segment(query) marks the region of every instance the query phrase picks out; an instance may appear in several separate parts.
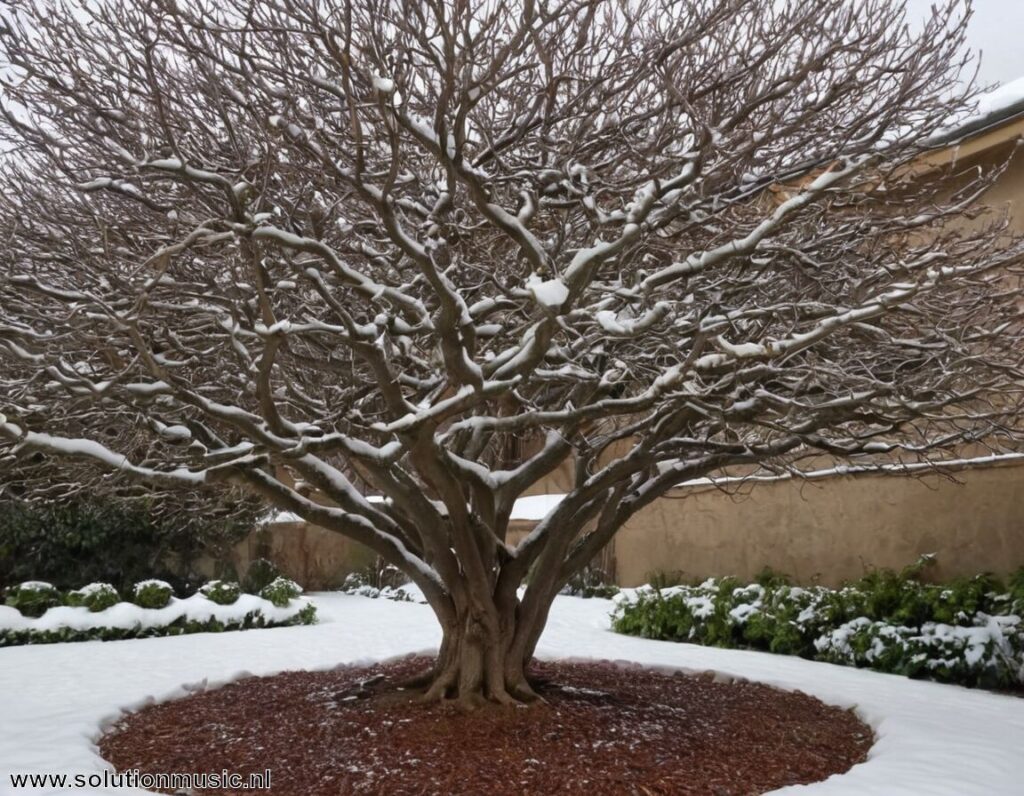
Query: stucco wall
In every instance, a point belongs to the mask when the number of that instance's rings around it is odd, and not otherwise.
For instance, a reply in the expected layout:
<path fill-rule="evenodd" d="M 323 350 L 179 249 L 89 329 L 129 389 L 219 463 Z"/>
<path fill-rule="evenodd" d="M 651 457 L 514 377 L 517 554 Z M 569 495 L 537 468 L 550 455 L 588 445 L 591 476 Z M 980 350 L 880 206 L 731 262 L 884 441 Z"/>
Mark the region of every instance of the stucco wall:
<path fill-rule="evenodd" d="M 251 561 L 257 558 L 266 558 L 272 561 L 283 574 L 295 580 L 305 588 L 312 590 L 336 588 L 341 585 L 347 574 L 373 561 L 373 552 L 362 545 L 334 532 L 301 522 L 288 522 L 274 525 L 267 529 L 255 532 L 233 549 L 232 562 L 240 576 L 245 574 Z"/>
<path fill-rule="evenodd" d="M 932 574 L 938 579 L 989 571 L 1004 574 L 1024 565 L 1024 465 L 976 469 L 954 473 L 960 484 L 934 474 L 919 479 L 880 474 L 837 477 L 799 484 L 789 481 L 761 484 L 731 495 L 709 488 L 682 489 L 642 510 L 618 535 L 614 543 L 617 579 L 624 586 L 646 582 L 651 571 L 680 571 L 693 578 L 731 574 L 748 579 L 766 566 L 790 574 L 802 582 L 833 584 L 862 575 L 868 566 L 898 568 L 913 562 L 921 553 L 936 553 L 939 561 Z"/>
<path fill-rule="evenodd" d="M 834 585 L 860 576 L 870 567 L 902 568 L 923 553 L 935 553 L 939 560 L 929 574 L 939 580 L 989 571 L 1004 575 L 1024 565 L 1024 464 L 969 469 L 951 474 L 957 479 L 935 475 L 913 478 L 890 475 L 839 476 L 808 482 L 785 481 L 745 486 L 729 493 L 706 487 L 680 489 L 643 510 L 624 527 L 602 557 L 601 566 L 614 572 L 620 585 L 632 586 L 646 582 L 652 572 L 682 572 L 687 578 L 732 575 L 750 579 L 766 566 L 791 575 L 800 582 Z M 286 573 L 310 589 L 338 586 L 346 573 L 365 565 L 372 557 L 371 551 L 334 533 L 300 523 L 288 523 L 254 536 L 236 548 L 236 565 L 242 573 L 251 559 L 266 554 Z M 532 524 L 515 522 L 509 540 L 516 543 Z"/>

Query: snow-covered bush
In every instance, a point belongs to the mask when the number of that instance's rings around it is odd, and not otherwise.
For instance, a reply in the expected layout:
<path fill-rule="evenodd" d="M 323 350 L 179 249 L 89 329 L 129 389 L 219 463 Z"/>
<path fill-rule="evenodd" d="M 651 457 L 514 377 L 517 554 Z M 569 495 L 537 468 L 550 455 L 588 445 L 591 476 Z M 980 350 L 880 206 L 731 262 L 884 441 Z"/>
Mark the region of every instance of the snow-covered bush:
<path fill-rule="evenodd" d="M 113 609 L 85 614 L 60 607 L 39 618 L 25 618 L 10 609 L 0 607 L 0 647 L 27 644 L 99 640 L 103 641 L 181 635 L 200 632 L 218 632 L 308 624 L 316 622 L 316 607 L 311 603 L 302 599 L 282 608 L 251 595 L 233 605 L 221 606 L 212 603 L 200 594 L 177 601 L 163 609 L 148 609 L 130 605 L 120 605 Z"/>
<path fill-rule="evenodd" d="M 316 622 L 316 607 L 311 601 L 298 599 L 302 589 L 287 578 L 279 578 L 265 587 L 261 595 L 241 594 L 237 583 L 213 580 L 189 598 L 173 600 L 171 586 L 159 580 L 141 581 L 133 593 L 135 605 L 120 603 L 117 591 L 110 584 L 94 583 L 69 593 L 66 607 L 60 606 L 60 593 L 48 583 L 29 582 L 11 590 L 8 602 L 12 607 L 0 606 L 0 647 L 23 644 L 91 640 L 113 640 L 308 624 Z M 26 613 L 13 610 L 15 602 L 30 608 Z M 73 609 L 89 607 L 88 614 Z M 50 610 L 39 609 L 44 603 Z"/>
<path fill-rule="evenodd" d="M 359 596 L 409 602 L 412 601 L 412 596 L 406 592 L 404 588 L 387 586 L 380 588 L 361 583 L 350 575 L 345 581 L 341 590 L 344 593 Z"/>
<path fill-rule="evenodd" d="M 1014 643 L 1022 631 L 1020 618 L 1016 615 L 996 617 L 980 614 L 973 618 L 972 626 L 948 625 L 929 622 L 917 628 L 872 621 L 862 617 L 851 621 L 820 637 L 815 643 L 819 659 L 835 663 L 871 668 L 875 670 L 968 685 L 995 687 L 1010 687 L 1024 684 L 1022 673 L 1024 662 L 1019 644 Z"/>
<path fill-rule="evenodd" d="M 363 587 L 369 587 L 376 590 L 394 589 L 408 582 L 408 578 L 396 567 L 378 556 L 363 567 L 350 573 L 345 579 L 343 586 L 344 591 L 354 590 Z"/>
<path fill-rule="evenodd" d="M 42 581 L 27 581 L 9 588 L 6 595 L 6 604 L 20 611 L 24 616 L 35 617 L 40 616 L 51 607 L 61 604 L 61 594 L 52 584 Z"/>
<path fill-rule="evenodd" d="M 261 597 L 272 602 L 275 606 L 282 607 L 287 606 L 291 600 L 300 596 L 303 590 L 294 580 L 279 576 L 263 588 L 259 593 Z"/>
<path fill-rule="evenodd" d="M 242 593 L 241 588 L 238 583 L 230 581 L 218 580 L 211 580 L 202 586 L 198 591 L 204 596 L 211 601 L 220 605 L 230 605 L 236 602 Z"/>
<path fill-rule="evenodd" d="M 610 598 L 618 593 L 619 589 L 605 571 L 599 567 L 592 565 L 588 565 L 571 577 L 561 593 L 586 598 Z"/>
<path fill-rule="evenodd" d="M 159 609 L 168 605 L 173 595 L 173 588 L 164 581 L 153 579 L 138 582 L 135 586 L 133 592 L 133 602 L 143 608 Z"/>
<path fill-rule="evenodd" d="M 618 599 L 612 623 L 616 631 L 651 638 L 758 649 L 940 681 L 988 687 L 1019 687 L 1024 685 L 1024 623 L 1022 619 L 1024 574 L 1011 578 L 1009 590 L 989 575 L 959 579 L 943 586 L 920 583 L 916 578 L 921 568 L 910 567 L 902 572 L 874 572 L 857 582 L 838 589 L 792 586 L 784 579 L 773 578 L 742 586 L 733 579 L 709 580 L 697 585 L 627 590 Z"/>
<path fill-rule="evenodd" d="M 92 612 L 100 612 L 120 602 L 120 596 L 115 588 L 110 583 L 91 583 L 86 586 L 68 593 L 66 597 L 66 604 L 75 607 L 86 607 Z"/>
<path fill-rule="evenodd" d="M 386 562 L 383 558 L 378 557 L 364 567 L 349 574 L 345 579 L 341 588 L 341 592 L 359 596 L 388 599 L 398 601 L 412 601 L 408 579 L 398 568 Z"/>

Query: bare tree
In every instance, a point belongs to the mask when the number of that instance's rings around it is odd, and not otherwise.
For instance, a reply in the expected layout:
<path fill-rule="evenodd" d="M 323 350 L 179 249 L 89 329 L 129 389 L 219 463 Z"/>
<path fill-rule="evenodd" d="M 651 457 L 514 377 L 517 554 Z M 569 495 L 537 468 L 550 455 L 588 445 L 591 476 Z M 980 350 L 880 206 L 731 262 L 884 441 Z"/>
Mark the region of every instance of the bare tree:
<path fill-rule="evenodd" d="M 967 443 L 1014 444 L 1021 348 L 1014 269 L 1023 248 L 997 213 L 957 224 L 998 174 L 950 167 L 922 177 L 914 165 L 950 121 L 971 109 L 963 3 L 950 0 L 917 35 L 907 31 L 900 3 L 883 0 L 567 0 L 358 0 L 95 0 L 82 9 L 31 1 L 7 14 L 2 39 L 6 154 L 0 174 L 0 346 L 6 460 L 33 452 L 82 457 L 154 488 L 246 486 L 278 506 L 371 547 L 419 584 L 445 630 L 436 668 L 424 680 L 426 697 L 505 702 L 532 698 L 525 672 L 556 593 L 632 515 L 683 480 L 725 472 L 794 471 L 806 457 L 894 456 L 926 462 Z M 509 542 L 508 519 L 518 497 L 571 459 L 574 486 L 524 540 Z M 107 437 L 81 433 L 114 423 Z"/>

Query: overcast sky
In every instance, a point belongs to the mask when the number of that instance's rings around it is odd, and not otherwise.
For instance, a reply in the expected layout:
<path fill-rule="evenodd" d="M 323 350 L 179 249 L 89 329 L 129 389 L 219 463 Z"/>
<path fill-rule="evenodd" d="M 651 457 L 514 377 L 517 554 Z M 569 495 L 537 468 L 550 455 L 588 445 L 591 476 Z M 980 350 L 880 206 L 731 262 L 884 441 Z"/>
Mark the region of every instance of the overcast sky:
<path fill-rule="evenodd" d="M 1024 76 L 1024 47 L 1021 40 L 1021 34 L 1024 29 L 1024 2 L 1020 0 L 974 0 L 974 14 L 969 24 L 968 43 L 972 48 L 983 50 L 979 78 L 982 83 L 1005 83 Z M 930 14 L 930 7 L 937 0 L 905 0 L 910 19 L 921 19 Z"/>

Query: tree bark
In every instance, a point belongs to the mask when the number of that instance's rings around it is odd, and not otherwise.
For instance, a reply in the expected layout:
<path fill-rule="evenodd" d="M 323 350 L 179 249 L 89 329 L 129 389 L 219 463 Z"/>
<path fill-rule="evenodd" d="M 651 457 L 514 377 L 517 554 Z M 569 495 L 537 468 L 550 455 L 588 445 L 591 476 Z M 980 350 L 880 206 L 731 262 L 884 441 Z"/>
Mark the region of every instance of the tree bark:
<path fill-rule="evenodd" d="M 513 705 L 534 702 L 539 698 L 529 683 L 526 672 L 539 634 L 532 624 L 519 616 L 520 603 L 515 594 L 503 600 L 491 594 L 470 594 L 465 583 L 460 583 L 456 591 L 456 603 L 462 603 L 455 613 L 455 618 L 447 621 L 440 616 L 443 636 L 437 659 L 432 670 L 425 678 L 424 701 L 453 700 L 467 708 L 477 708 L 489 705 Z"/>

